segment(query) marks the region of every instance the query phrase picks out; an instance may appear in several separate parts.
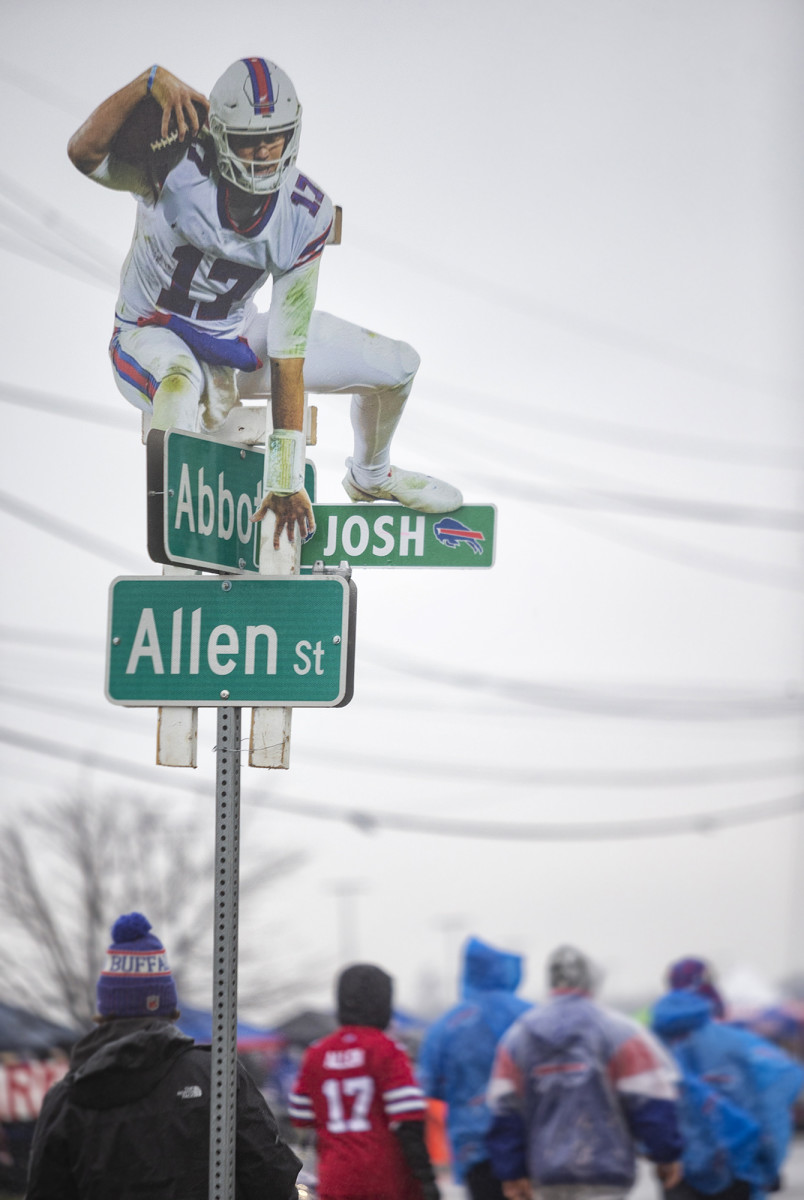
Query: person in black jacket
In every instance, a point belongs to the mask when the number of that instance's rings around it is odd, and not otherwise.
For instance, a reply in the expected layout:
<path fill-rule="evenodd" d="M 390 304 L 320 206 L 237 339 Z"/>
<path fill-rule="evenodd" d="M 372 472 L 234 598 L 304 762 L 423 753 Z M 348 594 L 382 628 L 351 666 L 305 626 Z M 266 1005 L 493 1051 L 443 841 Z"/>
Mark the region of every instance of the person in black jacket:
<path fill-rule="evenodd" d="M 97 985 L 98 1027 L 74 1045 L 69 1074 L 47 1093 L 36 1127 L 31 1154 L 27 1200 L 131 1200 L 147 1195 L 165 1200 L 206 1200 L 209 1194 L 210 1050 L 177 1030 L 177 993 L 164 950 L 143 914 L 133 913 L 120 917 L 112 929 L 113 941 Z M 275 1118 L 247 1071 L 238 1064 L 236 1116 L 236 1185 L 238 1200 L 295 1200 L 300 1160 L 279 1136 Z"/>

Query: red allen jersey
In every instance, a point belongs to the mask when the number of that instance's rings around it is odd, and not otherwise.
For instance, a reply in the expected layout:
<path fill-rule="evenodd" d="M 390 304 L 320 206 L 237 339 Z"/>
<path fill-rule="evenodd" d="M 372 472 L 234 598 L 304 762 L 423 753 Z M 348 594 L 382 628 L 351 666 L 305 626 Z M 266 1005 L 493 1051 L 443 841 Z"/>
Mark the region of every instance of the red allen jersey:
<path fill-rule="evenodd" d="M 379 1029 L 365 1026 L 345 1026 L 307 1049 L 290 1100 L 290 1116 L 295 1126 L 315 1128 L 318 1157 L 319 1190 L 323 1200 L 419 1200 L 421 1189 L 412 1175 L 392 1130 L 400 1121 L 425 1120 L 426 1101 L 413 1076 L 411 1064 L 403 1048 Z"/>

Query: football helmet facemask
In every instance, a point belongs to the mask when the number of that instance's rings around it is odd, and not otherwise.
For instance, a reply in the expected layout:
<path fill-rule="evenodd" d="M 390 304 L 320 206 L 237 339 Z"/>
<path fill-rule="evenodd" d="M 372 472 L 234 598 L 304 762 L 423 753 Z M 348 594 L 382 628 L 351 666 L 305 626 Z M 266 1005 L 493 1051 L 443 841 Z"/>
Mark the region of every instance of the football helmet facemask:
<path fill-rule="evenodd" d="M 240 59 L 230 66 L 215 84 L 210 94 L 209 126 L 214 143 L 218 168 L 222 177 L 239 189 L 254 194 L 268 194 L 279 188 L 286 173 L 296 160 L 300 137 L 302 109 L 290 78 L 280 67 L 264 58 Z M 239 157 L 230 143 L 230 137 L 253 137 L 262 135 L 268 140 L 283 135 L 286 141 L 281 156 L 277 161 L 250 161 Z"/>

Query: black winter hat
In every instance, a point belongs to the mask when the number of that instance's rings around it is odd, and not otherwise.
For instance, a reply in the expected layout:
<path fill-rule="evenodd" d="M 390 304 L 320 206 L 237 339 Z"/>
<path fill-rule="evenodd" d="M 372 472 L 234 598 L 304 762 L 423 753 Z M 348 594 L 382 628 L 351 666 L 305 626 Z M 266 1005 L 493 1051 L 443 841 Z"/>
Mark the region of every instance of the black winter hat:
<path fill-rule="evenodd" d="M 391 977 L 379 967 L 371 964 L 356 964 L 345 969 L 339 977 L 337 985 L 337 1017 L 340 1025 L 357 1025 L 370 1026 L 383 1030 L 389 1025 L 392 1013 L 392 997 L 393 983 Z"/>

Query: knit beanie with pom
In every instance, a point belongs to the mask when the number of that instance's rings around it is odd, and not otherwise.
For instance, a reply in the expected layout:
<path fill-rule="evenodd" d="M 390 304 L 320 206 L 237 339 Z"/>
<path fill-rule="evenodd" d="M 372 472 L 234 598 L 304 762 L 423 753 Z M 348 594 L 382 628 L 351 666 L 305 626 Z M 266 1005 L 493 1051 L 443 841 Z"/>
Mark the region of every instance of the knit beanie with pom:
<path fill-rule="evenodd" d="M 97 983 L 97 1004 L 99 1015 L 108 1017 L 174 1016 L 178 1006 L 177 993 L 164 948 L 159 939 L 150 932 L 152 928 L 144 914 L 133 912 L 118 918 L 111 930 L 113 941 L 108 948 L 106 962 Z"/>

